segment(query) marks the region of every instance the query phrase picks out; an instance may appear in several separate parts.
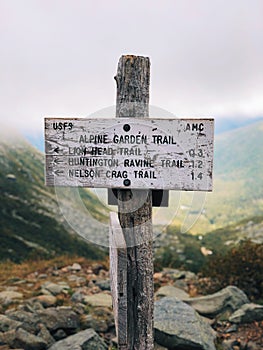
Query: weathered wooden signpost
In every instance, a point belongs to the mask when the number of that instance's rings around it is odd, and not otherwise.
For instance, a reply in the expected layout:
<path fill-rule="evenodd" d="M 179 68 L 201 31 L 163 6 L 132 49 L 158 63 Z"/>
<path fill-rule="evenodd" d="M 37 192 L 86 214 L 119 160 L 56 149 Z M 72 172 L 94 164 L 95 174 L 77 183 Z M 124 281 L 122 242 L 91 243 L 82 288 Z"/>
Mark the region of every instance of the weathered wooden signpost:
<path fill-rule="evenodd" d="M 111 212 L 110 247 L 111 273 L 113 304 L 119 350 L 153 350 L 153 267 L 152 202 L 157 190 L 212 191 L 213 145 L 214 119 L 149 119 L 149 102 L 150 62 L 148 58 L 139 56 L 122 56 L 119 62 L 116 78 L 117 88 L 116 119 L 50 118 L 45 118 L 46 160 L 46 185 L 54 186 L 101 187 L 114 189 L 118 206 L 118 215 Z"/>

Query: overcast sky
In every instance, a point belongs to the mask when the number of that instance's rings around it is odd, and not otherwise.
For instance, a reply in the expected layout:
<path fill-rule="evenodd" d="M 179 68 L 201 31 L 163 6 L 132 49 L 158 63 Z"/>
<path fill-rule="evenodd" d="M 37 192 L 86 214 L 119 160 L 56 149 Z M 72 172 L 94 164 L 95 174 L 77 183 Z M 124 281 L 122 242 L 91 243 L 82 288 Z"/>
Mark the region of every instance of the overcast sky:
<path fill-rule="evenodd" d="M 223 117 L 252 117 L 263 116 L 263 0 L 257 0 L 125 0 L 0 0 L 0 121 L 19 128 L 38 131 L 43 130 L 43 116 L 86 116 L 115 103 L 116 86 L 113 77 L 116 72 L 119 57 L 123 54 L 134 54 L 149 56 L 151 61 L 151 90 L 150 103 L 166 110 L 178 116 Z"/>

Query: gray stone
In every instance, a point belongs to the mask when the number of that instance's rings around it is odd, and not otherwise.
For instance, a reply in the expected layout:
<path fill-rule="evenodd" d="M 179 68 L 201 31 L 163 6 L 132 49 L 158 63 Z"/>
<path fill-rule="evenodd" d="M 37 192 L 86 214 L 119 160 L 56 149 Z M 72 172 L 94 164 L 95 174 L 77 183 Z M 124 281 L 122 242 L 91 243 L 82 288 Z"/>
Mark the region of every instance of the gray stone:
<path fill-rule="evenodd" d="M 68 308 L 64 307 L 59 307 L 61 308 L 49 308 L 44 310 L 37 314 L 43 324 L 47 327 L 47 329 L 54 332 L 55 331 L 59 329 L 62 329 L 67 332 L 68 331 L 70 332 L 76 330 L 79 326 L 79 318 L 77 314 L 69 307 Z"/>
<path fill-rule="evenodd" d="M 216 335 L 212 328 L 201 318 L 193 308 L 176 298 L 172 297 L 165 297 L 155 302 L 154 320 L 155 338 L 157 343 L 169 349 L 188 350 L 215 350 L 215 346 L 214 343 Z"/>
<path fill-rule="evenodd" d="M 44 295 L 46 290 L 48 292 L 55 296 L 71 288 L 65 283 L 57 284 L 56 284 L 52 282 L 46 282 L 40 287 L 42 287 L 42 291 L 44 291 Z"/>
<path fill-rule="evenodd" d="M 78 303 L 74 304 L 72 308 L 74 312 L 75 312 L 79 315 L 81 315 L 85 314 L 85 305 L 81 303 L 77 302 Z"/>
<path fill-rule="evenodd" d="M 18 292 L 12 291 L 3 291 L 1 292 L 0 293 L 0 303 L 4 305 L 8 305 L 17 300 L 19 300 L 23 298 L 23 294 Z"/>
<path fill-rule="evenodd" d="M 82 290 L 78 290 L 71 296 L 71 300 L 74 302 L 82 302 L 84 299 L 86 295 L 86 293 Z"/>
<path fill-rule="evenodd" d="M 234 333 L 238 331 L 238 326 L 235 324 L 232 325 L 223 332 L 225 333 Z"/>
<path fill-rule="evenodd" d="M 181 300 L 188 299 L 189 297 L 189 295 L 181 289 L 177 288 L 176 287 L 167 285 L 167 286 L 160 287 L 157 291 L 155 295 L 157 296 L 155 297 L 176 297 Z"/>
<path fill-rule="evenodd" d="M 62 329 L 58 329 L 53 335 L 57 342 L 58 341 L 66 338 L 67 336 L 66 332 Z"/>
<path fill-rule="evenodd" d="M 108 348 L 104 341 L 103 341 L 93 329 L 87 329 L 83 331 L 82 331 L 63 340 L 59 341 L 49 348 L 49 350 L 107 350 Z"/>
<path fill-rule="evenodd" d="M 10 318 L 4 315 L 0 315 L 0 330 L 1 332 L 5 332 L 9 331 L 13 329 L 18 329 L 16 328 L 21 327 L 22 323 L 18 321 L 10 319 Z"/>
<path fill-rule="evenodd" d="M 85 296 L 83 300 L 84 302 L 85 303 L 95 307 L 112 307 L 112 299 L 111 295 L 102 293 L 98 293 L 93 295 Z"/>
<path fill-rule="evenodd" d="M 168 276 L 174 280 L 185 279 L 192 280 L 197 278 L 196 274 L 192 272 L 188 271 L 184 271 L 176 269 L 165 268 L 163 269 L 164 275 Z"/>
<path fill-rule="evenodd" d="M 80 319 L 81 327 L 82 329 L 93 328 L 95 330 L 93 326 L 92 327 L 93 318 L 91 314 L 83 314 Z"/>
<path fill-rule="evenodd" d="M 168 349 L 156 343 L 154 343 L 154 350 L 168 350 Z"/>
<path fill-rule="evenodd" d="M 28 299 L 25 304 L 19 306 L 18 309 L 21 310 L 32 313 L 36 313 L 34 312 L 42 310 L 44 309 L 44 307 L 37 299 L 33 298 L 32 299 Z"/>
<path fill-rule="evenodd" d="M 263 321 L 263 306 L 261 305 L 256 304 L 252 303 L 248 303 L 241 306 L 241 308 L 235 311 L 229 318 L 230 322 L 239 324 L 242 323 L 250 323 L 254 321 L 258 321 L 259 322 Z"/>
<path fill-rule="evenodd" d="M 47 344 L 43 339 L 28 332 L 21 328 L 20 328 L 16 330 L 12 330 L 8 332 L 1 334 L 1 339 L 4 343 L 9 345 L 12 348 L 21 348 L 25 350 L 44 350 L 47 348 Z"/>
<path fill-rule="evenodd" d="M 78 263 L 74 263 L 72 264 L 74 265 L 70 266 L 70 270 L 75 271 L 80 271 L 82 268 L 80 264 Z"/>
<path fill-rule="evenodd" d="M 57 298 L 53 295 L 40 295 L 35 298 L 35 300 L 36 300 L 40 302 L 42 306 L 46 308 L 49 307 L 56 305 L 57 301 Z"/>
<path fill-rule="evenodd" d="M 49 347 L 55 343 L 55 339 L 52 336 L 48 330 L 45 326 L 46 325 L 40 324 L 39 327 L 39 331 L 37 335 L 37 336 L 41 338 L 46 342 L 48 347 Z"/>
<path fill-rule="evenodd" d="M 18 321 L 22 323 L 22 325 L 21 327 L 25 330 L 31 333 L 36 333 L 34 332 L 38 329 L 38 325 L 40 322 L 40 320 L 37 314 L 29 312 L 22 310 L 16 310 L 18 311 L 13 311 L 8 313 L 7 316 L 13 320 L 14 320 Z"/>
<path fill-rule="evenodd" d="M 238 309 L 243 305 L 250 302 L 243 291 L 234 286 L 229 286 L 216 293 L 206 296 L 184 299 L 187 304 L 191 306 L 200 314 L 204 316 L 209 318 L 213 318 L 221 314 L 228 312 L 232 313 Z"/>
<path fill-rule="evenodd" d="M 100 289 L 104 291 L 105 290 L 110 291 L 111 289 L 110 279 L 105 279 L 107 280 L 97 280 L 95 283 L 95 285 L 99 287 Z"/>
<path fill-rule="evenodd" d="M 86 278 L 79 276 L 75 274 L 73 274 L 68 276 L 67 277 L 68 281 L 71 282 L 76 282 L 74 283 L 78 286 L 83 286 L 85 285 L 87 281 Z"/>

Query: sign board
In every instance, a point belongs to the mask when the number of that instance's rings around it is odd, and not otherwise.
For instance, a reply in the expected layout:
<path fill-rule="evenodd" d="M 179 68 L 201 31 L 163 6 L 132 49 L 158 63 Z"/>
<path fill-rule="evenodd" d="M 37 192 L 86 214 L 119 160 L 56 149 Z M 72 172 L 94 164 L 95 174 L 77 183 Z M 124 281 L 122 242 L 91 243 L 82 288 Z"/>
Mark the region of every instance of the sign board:
<path fill-rule="evenodd" d="M 212 191 L 213 146 L 214 119 L 158 119 L 142 118 L 91 119 L 77 118 L 45 118 L 46 185 L 51 186 L 67 186 L 88 187 L 150 189 Z"/>

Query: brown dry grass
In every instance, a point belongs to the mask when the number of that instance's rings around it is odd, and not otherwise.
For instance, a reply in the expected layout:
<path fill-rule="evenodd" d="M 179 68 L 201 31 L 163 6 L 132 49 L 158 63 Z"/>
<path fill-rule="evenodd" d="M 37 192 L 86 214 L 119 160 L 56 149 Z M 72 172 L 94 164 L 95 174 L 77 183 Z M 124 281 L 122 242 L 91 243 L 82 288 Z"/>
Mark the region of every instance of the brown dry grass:
<path fill-rule="evenodd" d="M 83 268 L 87 268 L 94 264 L 95 262 L 91 260 L 87 259 L 83 257 L 71 256 L 61 256 L 48 260 L 43 260 L 41 259 L 33 261 L 32 260 L 23 262 L 19 264 L 14 263 L 10 261 L 4 262 L 0 262 L 0 284 L 4 284 L 4 283 L 9 281 L 14 278 L 23 279 L 27 278 L 32 274 L 36 273 L 40 274 L 48 272 L 51 269 L 59 269 L 63 267 L 71 265 L 74 263 L 79 263 Z M 106 261 L 101 262 L 99 261 L 95 264 L 102 264 L 108 268 L 108 262 Z"/>

